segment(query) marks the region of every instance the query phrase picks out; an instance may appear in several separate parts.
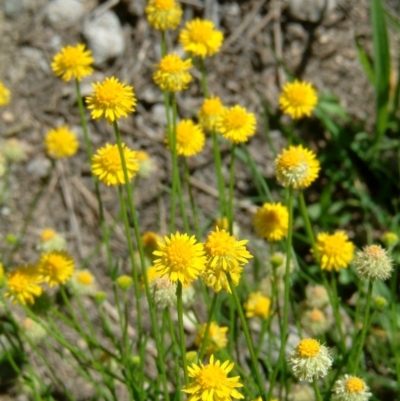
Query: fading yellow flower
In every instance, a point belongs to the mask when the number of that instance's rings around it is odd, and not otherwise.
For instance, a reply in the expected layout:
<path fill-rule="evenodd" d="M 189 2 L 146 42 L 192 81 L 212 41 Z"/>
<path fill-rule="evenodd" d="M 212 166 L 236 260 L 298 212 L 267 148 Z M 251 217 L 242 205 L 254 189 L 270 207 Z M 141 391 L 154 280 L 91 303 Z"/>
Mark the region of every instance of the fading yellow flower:
<path fill-rule="evenodd" d="M 78 294 L 81 296 L 85 296 L 94 295 L 96 291 L 96 281 L 94 275 L 90 271 L 85 269 L 86 270 L 81 270 L 75 271 L 72 277 L 68 282 L 68 285 L 74 293 Z"/>
<path fill-rule="evenodd" d="M 35 302 L 35 298 L 40 296 L 43 291 L 42 287 L 39 285 L 43 280 L 36 267 L 32 265 L 22 265 L 7 274 L 7 288 L 8 290 L 5 294 L 6 297 L 13 297 L 13 303 L 19 302 L 25 305 L 28 304 L 32 304 Z"/>
<path fill-rule="evenodd" d="M 305 116 L 310 116 L 317 104 L 318 100 L 317 93 L 310 83 L 294 80 L 296 81 L 286 83 L 280 96 L 279 102 L 281 110 L 285 113 L 290 115 L 294 119 L 299 119 Z"/>
<path fill-rule="evenodd" d="M 356 376 L 346 374 L 343 376 L 334 383 L 332 390 L 332 401 L 367 401 L 372 395 L 367 385 L 364 380 Z"/>
<path fill-rule="evenodd" d="M 132 86 L 128 86 L 120 82 L 116 77 L 107 77 L 101 82 L 92 83 L 94 91 L 86 100 L 88 107 L 91 111 L 91 115 L 93 119 L 99 119 L 104 116 L 109 124 L 111 124 L 122 117 L 126 117 L 135 110 L 136 100 Z"/>
<path fill-rule="evenodd" d="M 76 134 L 71 131 L 67 126 L 61 126 L 55 129 L 51 129 L 47 134 L 45 138 L 45 145 L 48 156 L 55 159 L 71 157 L 77 153 L 79 146 Z"/>
<path fill-rule="evenodd" d="M 319 257 L 320 257 L 321 269 L 329 271 L 335 270 L 338 271 L 343 268 L 347 268 L 353 258 L 355 247 L 353 243 L 349 239 L 347 235 L 344 231 L 339 231 L 331 235 L 327 233 L 321 233 L 317 235 L 316 245 Z"/>
<path fill-rule="evenodd" d="M 254 317 L 258 317 L 264 319 L 268 317 L 270 311 L 271 303 L 271 299 L 265 296 L 259 291 L 257 292 L 253 292 L 249 294 L 248 301 L 244 304 L 244 308 L 246 311 L 246 317 L 250 318 Z"/>
<path fill-rule="evenodd" d="M 220 326 L 215 322 L 211 322 L 208 333 L 207 338 L 207 343 L 205 347 L 205 353 L 208 355 L 218 352 L 220 349 L 225 348 L 228 342 L 227 335 L 228 327 L 224 326 Z M 201 325 L 198 331 L 194 344 L 200 349 L 201 349 L 204 338 L 207 323 Z"/>
<path fill-rule="evenodd" d="M 60 52 L 53 57 L 53 61 L 51 65 L 52 70 L 56 76 L 61 77 L 65 81 L 69 81 L 73 78 L 79 81 L 84 77 L 92 74 L 93 70 L 91 65 L 94 61 L 90 50 L 86 50 L 84 44 L 78 44 L 75 46 L 66 46 L 62 48 Z"/>
<path fill-rule="evenodd" d="M 189 237 L 186 233 L 182 234 L 178 232 L 175 234 L 171 234 L 170 238 L 166 236 L 164 237 L 165 243 L 159 243 L 159 249 L 152 253 L 159 258 L 154 261 L 154 267 L 156 267 L 158 273 L 162 276 L 166 275 L 171 282 L 179 281 L 184 285 L 189 284 L 205 269 L 206 259 L 203 244 L 197 243 L 194 236 Z"/>
<path fill-rule="evenodd" d="M 13 138 L 1 143 L 0 142 L 1 152 L 1 153 L 7 161 L 16 163 L 20 162 L 25 159 L 26 155 L 26 152 L 24 147 L 21 142 L 16 139 Z"/>
<path fill-rule="evenodd" d="M 192 68 L 192 63 L 191 59 L 183 60 L 176 54 L 168 54 L 163 57 L 157 66 L 157 70 L 154 72 L 153 77 L 154 82 L 159 86 L 161 90 L 165 90 L 173 92 L 186 90 L 193 77 L 186 71 Z"/>
<path fill-rule="evenodd" d="M 279 203 L 264 203 L 256 212 L 253 217 L 253 224 L 256 231 L 259 236 L 266 239 L 269 242 L 279 241 L 286 237 L 288 231 L 289 215 L 287 207 Z"/>
<path fill-rule="evenodd" d="M 0 80 L 0 106 L 2 106 L 7 105 L 10 101 L 10 93 L 9 88 L 8 90 Z"/>
<path fill-rule="evenodd" d="M 104 147 L 99 149 L 92 159 L 92 168 L 93 174 L 97 176 L 101 182 L 109 186 L 112 186 L 125 184 L 125 178 L 120 154 L 118 146 L 107 143 Z M 135 176 L 139 166 L 136 157 L 136 152 L 130 149 L 123 143 L 122 146 L 129 181 Z"/>
<path fill-rule="evenodd" d="M 191 384 L 181 391 L 189 394 L 188 401 L 197 401 L 201 400 L 206 401 L 231 401 L 232 399 L 242 399 L 245 397 L 237 391 L 237 388 L 244 386 L 239 381 L 239 376 L 229 378 L 228 375 L 235 365 L 226 360 L 223 364 L 218 360 L 214 363 L 214 355 L 211 355 L 208 365 L 204 365 L 200 360 L 198 365 L 194 364 L 188 368 L 189 377 L 193 379 Z"/>
<path fill-rule="evenodd" d="M 390 276 L 393 269 L 393 262 L 392 258 L 388 255 L 387 250 L 378 245 L 370 245 L 364 247 L 362 251 L 358 251 L 354 260 L 354 265 L 357 273 L 360 278 L 366 278 L 374 281 L 378 279 L 381 280 L 387 280 Z"/>
<path fill-rule="evenodd" d="M 236 144 L 246 142 L 250 137 L 254 135 L 256 128 L 256 119 L 253 113 L 249 113 L 246 109 L 238 105 L 233 106 L 233 107 L 225 109 L 221 114 L 221 116 L 217 124 L 217 131 L 226 139 Z"/>
<path fill-rule="evenodd" d="M 204 59 L 207 56 L 211 56 L 217 52 L 218 52 L 222 44 L 223 38 L 222 32 L 214 29 L 214 23 L 209 20 L 202 20 L 198 18 L 187 22 L 184 29 L 181 32 L 179 36 L 179 41 L 185 51 L 195 56 L 199 56 Z"/>
<path fill-rule="evenodd" d="M 194 124 L 192 120 L 182 120 L 177 124 L 176 129 L 176 148 L 177 154 L 187 157 L 193 156 L 201 152 L 205 144 L 205 137 L 204 133 L 201 128 L 200 125 Z M 167 133 L 166 140 L 169 148 L 169 143 L 168 134 Z"/>
<path fill-rule="evenodd" d="M 219 97 L 212 96 L 209 98 L 205 99 L 200 110 L 198 111 L 199 122 L 205 131 L 210 131 L 214 132 L 217 128 L 217 124 L 219 120 L 221 115 L 225 109 Z"/>
<path fill-rule="evenodd" d="M 149 24 L 155 29 L 163 31 L 176 29 L 180 22 L 182 14 L 182 10 L 180 4 L 174 0 L 149 0 L 145 10 Z"/>
<path fill-rule="evenodd" d="M 51 252 L 42 254 L 37 266 L 37 270 L 39 274 L 43 277 L 43 281 L 47 283 L 51 287 L 64 284 L 71 278 L 74 272 L 75 266 L 74 260 L 72 258 L 67 252 L 63 251 L 55 251 Z"/>
<path fill-rule="evenodd" d="M 291 146 L 287 149 L 283 149 L 281 154 L 279 154 L 275 160 L 275 171 L 278 181 L 285 187 L 293 186 L 294 189 L 301 189 L 310 186 L 312 182 L 314 182 L 317 177 L 320 170 L 320 164 L 316 157 L 315 153 L 310 150 L 303 148 L 301 144 L 297 146 Z"/>

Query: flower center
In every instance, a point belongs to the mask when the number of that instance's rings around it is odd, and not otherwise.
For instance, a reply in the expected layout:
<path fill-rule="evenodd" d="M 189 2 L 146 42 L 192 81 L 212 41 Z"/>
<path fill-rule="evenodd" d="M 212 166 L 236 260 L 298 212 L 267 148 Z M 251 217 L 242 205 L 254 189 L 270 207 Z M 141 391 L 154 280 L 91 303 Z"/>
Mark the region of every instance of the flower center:
<path fill-rule="evenodd" d="M 117 147 L 111 147 L 103 156 L 103 164 L 105 167 L 105 169 L 111 172 L 119 172 L 121 169 L 122 163 L 121 165 L 121 160 L 119 150 Z"/>
<path fill-rule="evenodd" d="M 109 81 L 104 83 L 96 89 L 96 99 L 99 104 L 105 107 L 112 107 L 117 104 L 121 102 L 121 94 L 122 86 L 115 83 L 116 82 Z"/>
<path fill-rule="evenodd" d="M 208 240 L 205 246 L 209 254 L 213 256 L 225 256 L 230 254 L 234 248 L 235 244 L 235 240 L 230 234 L 225 231 L 220 231 L 212 234 Z"/>
<path fill-rule="evenodd" d="M 378 260 L 384 257 L 385 256 L 385 252 L 384 251 L 380 246 L 376 245 L 371 245 L 367 247 L 364 250 L 366 257 L 371 258 Z"/>
<path fill-rule="evenodd" d="M 301 341 L 297 347 L 297 350 L 301 357 L 308 357 L 308 358 L 316 356 L 320 350 L 321 347 L 317 340 L 311 339 L 305 339 Z"/>
<path fill-rule="evenodd" d="M 365 389 L 365 384 L 363 380 L 359 378 L 355 377 L 351 377 L 353 378 L 348 379 L 345 386 L 347 391 L 350 393 L 358 393 Z"/>
<path fill-rule="evenodd" d="M 217 115 L 221 113 L 223 107 L 219 99 L 209 99 L 204 103 L 203 110 L 206 115 Z"/>
<path fill-rule="evenodd" d="M 182 72 L 184 69 L 184 63 L 178 56 L 172 55 L 168 55 L 162 59 L 159 67 L 161 71 L 172 74 Z"/>
<path fill-rule="evenodd" d="M 193 27 L 190 34 L 191 37 L 194 42 L 203 43 L 205 43 L 211 38 L 212 34 L 212 27 L 204 24 L 200 24 Z"/>
<path fill-rule="evenodd" d="M 334 236 L 331 236 L 328 241 L 325 245 L 325 250 L 326 254 L 330 256 L 334 256 L 342 254 L 344 245 L 345 245 L 341 239 Z"/>
<path fill-rule="evenodd" d="M 293 107 L 299 107 L 303 106 L 308 99 L 309 98 L 309 94 L 307 88 L 299 87 L 293 87 L 291 91 L 287 94 L 288 101 L 292 104 Z"/>
<path fill-rule="evenodd" d="M 254 311 L 255 315 L 260 316 L 266 315 L 265 314 L 267 310 L 268 312 L 269 306 L 269 300 L 265 298 L 263 299 L 259 299 L 256 303 L 254 309 Z"/>
<path fill-rule="evenodd" d="M 215 365 L 207 365 L 200 371 L 197 377 L 197 381 L 199 385 L 202 389 L 213 389 L 220 388 L 226 380 L 226 375 L 224 371 L 219 367 Z"/>
<path fill-rule="evenodd" d="M 77 279 L 80 283 L 84 285 L 88 285 L 92 284 L 93 280 L 93 276 L 88 272 L 81 272 L 77 274 Z"/>
<path fill-rule="evenodd" d="M 245 125 L 246 121 L 246 113 L 244 110 L 238 109 L 234 109 L 229 112 L 226 118 L 228 123 L 233 129 L 237 129 L 242 127 Z"/>
<path fill-rule="evenodd" d="M 41 240 L 44 242 L 50 240 L 55 237 L 56 233 L 54 230 L 50 229 L 44 229 L 41 235 Z"/>
<path fill-rule="evenodd" d="M 76 66 L 78 63 L 78 61 L 81 57 L 81 52 L 76 48 L 66 48 L 64 52 L 63 53 L 62 59 L 65 66 L 70 68 Z"/>
<path fill-rule="evenodd" d="M 166 252 L 167 256 L 168 264 L 172 266 L 172 270 L 176 272 L 179 271 L 183 271 L 187 269 L 188 265 L 190 265 L 193 258 L 194 254 L 192 246 L 185 241 L 181 241 L 178 239 L 168 245 Z"/>
<path fill-rule="evenodd" d="M 323 313 L 319 310 L 317 309 L 315 309 L 311 312 L 310 317 L 313 322 L 320 322 L 322 321 L 324 317 Z"/>
<path fill-rule="evenodd" d="M 173 8 L 174 4 L 174 0 L 155 0 L 154 3 L 156 7 L 157 8 L 161 10 L 169 10 Z"/>

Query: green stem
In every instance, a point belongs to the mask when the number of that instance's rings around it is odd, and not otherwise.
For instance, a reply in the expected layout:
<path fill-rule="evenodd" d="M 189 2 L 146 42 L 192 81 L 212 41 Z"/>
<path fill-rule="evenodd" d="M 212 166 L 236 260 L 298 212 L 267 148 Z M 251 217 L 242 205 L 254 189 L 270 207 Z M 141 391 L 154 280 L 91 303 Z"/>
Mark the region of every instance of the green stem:
<path fill-rule="evenodd" d="M 248 326 L 241 304 L 235 287 L 232 281 L 232 279 L 229 273 L 227 273 L 227 277 L 230 289 L 231 289 L 232 295 L 236 305 L 242 325 L 244 332 L 247 344 L 249 350 L 254 372 L 255 372 L 257 384 L 263 401 L 267 401 L 270 397 L 267 398 L 266 394 L 261 377 L 258 366 L 257 359 L 254 349 Z"/>
<path fill-rule="evenodd" d="M 218 297 L 219 292 L 214 292 L 214 293 L 211 305 L 209 312 L 208 320 L 204 331 L 203 339 L 198 358 L 200 362 L 202 360 L 205 352 L 209 334 L 210 327 L 214 317 L 215 308 L 217 303 Z"/>
<path fill-rule="evenodd" d="M 167 46 L 165 34 L 165 31 L 161 31 L 161 54 L 163 58 L 167 53 Z"/>
<path fill-rule="evenodd" d="M 236 146 L 233 142 L 231 149 L 231 155 L 230 170 L 229 191 L 228 213 L 229 229 L 229 231 L 232 236 L 233 233 L 233 209 L 234 187 L 234 174 L 235 154 L 235 150 Z"/>
<path fill-rule="evenodd" d="M 222 168 L 221 155 L 219 147 L 218 138 L 216 132 L 211 132 L 211 134 L 213 145 L 213 149 L 215 166 L 217 178 L 219 194 L 219 198 L 220 218 L 227 217 L 227 208 L 226 201 L 225 186 L 224 179 L 222 173 Z"/>
<path fill-rule="evenodd" d="M 299 192 L 299 197 L 300 209 L 303 219 L 305 225 L 306 231 L 308 237 L 313 250 L 315 260 L 319 263 L 319 256 L 314 235 L 314 234 L 308 213 L 304 197 L 303 191 L 301 189 Z"/>
<path fill-rule="evenodd" d="M 183 367 L 185 383 L 187 387 L 189 384 L 189 380 L 187 368 L 186 351 L 184 332 L 183 321 L 183 316 L 182 293 L 182 283 L 178 280 L 177 287 L 177 302 L 178 322 L 179 332 L 181 351 L 181 355 Z"/>
<path fill-rule="evenodd" d="M 183 160 L 184 166 L 184 175 L 189 195 L 190 201 L 193 217 L 195 229 L 197 240 L 201 241 L 201 235 L 198 216 L 197 210 L 194 199 L 192 186 L 190 182 L 190 173 L 186 158 L 184 156 Z"/>
<path fill-rule="evenodd" d="M 201 84 L 203 95 L 204 98 L 208 98 L 209 94 L 208 95 L 208 90 L 206 76 L 206 71 L 204 59 L 200 57 L 200 61 L 201 77 Z"/>
<path fill-rule="evenodd" d="M 126 191 L 127 191 L 129 208 L 131 213 L 140 258 L 145 287 L 146 295 L 149 306 L 150 315 L 157 352 L 157 363 L 163 385 L 165 401 L 169 401 L 169 396 L 167 380 L 163 358 L 163 345 L 160 340 L 159 329 L 154 306 L 151 295 L 147 273 L 145 258 L 141 237 L 136 209 L 133 198 L 133 191 L 130 184 L 126 166 L 126 162 L 124 154 L 122 150 L 122 142 L 117 122 L 114 121 L 113 125 L 117 140 L 124 174 Z"/>
<path fill-rule="evenodd" d="M 284 299 L 284 306 L 282 327 L 281 336 L 281 342 L 277 366 L 272 375 L 270 386 L 268 393 L 268 399 L 271 398 L 275 382 L 279 371 L 282 370 L 285 360 L 285 353 L 288 331 L 289 312 L 290 302 L 290 263 L 292 247 L 293 223 L 293 187 L 289 187 L 288 192 L 288 209 L 289 215 L 288 234 L 286 242 L 286 263 L 285 276 Z"/>
<path fill-rule="evenodd" d="M 357 372 L 361 359 L 362 352 L 366 336 L 367 330 L 368 332 L 370 310 L 371 304 L 373 285 L 373 281 L 369 280 L 368 286 L 367 299 L 366 307 L 364 315 L 364 320 L 359 343 L 356 345 L 358 346 L 357 351 L 356 357 L 354 361 L 353 374 L 357 374 Z"/>
<path fill-rule="evenodd" d="M 322 401 L 322 397 L 319 389 L 318 382 L 316 378 L 313 379 L 313 384 L 314 390 L 316 397 L 317 401 Z"/>

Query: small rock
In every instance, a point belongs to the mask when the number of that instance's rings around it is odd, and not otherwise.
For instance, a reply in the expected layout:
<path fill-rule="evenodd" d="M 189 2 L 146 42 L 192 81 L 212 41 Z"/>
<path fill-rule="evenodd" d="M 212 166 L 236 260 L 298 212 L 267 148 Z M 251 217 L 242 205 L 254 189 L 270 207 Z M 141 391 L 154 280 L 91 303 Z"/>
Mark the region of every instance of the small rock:
<path fill-rule="evenodd" d="M 165 126 L 167 123 L 166 113 L 166 109 L 164 104 L 156 104 L 151 108 L 152 120 L 158 125 Z"/>
<path fill-rule="evenodd" d="M 53 28 L 60 29 L 64 29 L 75 25 L 78 21 L 82 19 L 85 13 L 85 8 L 81 1 L 75 0 L 54 0 L 46 5 L 45 10 L 45 15 L 48 21 L 52 26 Z"/>
<path fill-rule="evenodd" d="M 50 68 L 45 56 L 42 51 L 38 49 L 33 47 L 26 46 L 21 48 L 21 55 L 27 67 L 31 69 L 40 69 L 44 72 L 48 74 L 50 73 Z"/>
<path fill-rule="evenodd" d="M 289 10 L 291 15 L 295 18 L 303 21 L 314 22 L 318 22 L 322 17 L 330 12 L 335 8 L 337 4 L 337 0 L 289 0 Z"/>
<path fill-rule="evenodd" d="M 122 28 L 119 20 L 115 13 L 111 11 L 106 11 L 99 16 L 92 19 L 88 19 L 84 21 L 83 30 L 83 34 L 88 43 L 88 46 L 91 50 L 94 58 L 97 65 L 102 63 L 109 59 L 122 55 L 125 47 L 125 42 Z"/>
<path fill-rule="evenodd" d="M 16 19 L 24 12 L 25 8 L 25 1 L 23 0 L 5 0 L 4 3 L 4 12 L 6 16 L 7 17 L 11 19 Z"/>
<path fill-rule="evenodd" d="M 47 158 L 41 157 L 37 157 L 27 164 L 27 172 L 36 178 L 42 178 L 46 177 L 49 173 L 51 166 L 51 162 Z"/>
<path fill-rule="evenodd" d="M 13 123 L 15 120 L 15 116 L 12 112 L 8 111 L 4 111 L 2 114 L 2 120 L 6 123 Z"/>

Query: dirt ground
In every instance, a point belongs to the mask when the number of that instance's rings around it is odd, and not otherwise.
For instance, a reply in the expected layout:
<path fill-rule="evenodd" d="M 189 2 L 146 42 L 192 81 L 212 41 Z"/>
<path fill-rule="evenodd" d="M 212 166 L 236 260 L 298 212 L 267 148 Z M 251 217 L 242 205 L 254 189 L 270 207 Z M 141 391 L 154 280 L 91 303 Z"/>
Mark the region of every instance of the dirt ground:
<path fill-rule="evenodd" d="M 90 254 L 101 238 L 96 202 L 84 145 L 73 86 L 54 77 L 49 66 L 53 56 L 62 46 L 82 41 L 82 21 L 69 28 L 59 28 L 49 24 L 44 12 L 47 0 L 26 0 L 24 10 L 12 18 L 5 16 L 5 0 L 0 2 L 0 79 L 12 92 L 12 102 L 0 110 L 0 139 L 15 138 L 23 142 L 28 156 L 23 163 L 13 166 L 10 191 L 0 207 L 0 252 L 6 252 L 5 237 L 9 234 L 19 235 L 40 187 L 43 191 L 34 211 L 21 247 L 14 256 L 13 264 L 32 263 L 39 257 L 36 247 L 41 231 L 48 226 L 55 229 L 68 238 L 69 250 L 79 264 Z M 221 52 L 207 62 L 209 88 L 228 105 L 238 103 L 255 112 L 258 118 L 257 135 L 249 142 L 249 149 L 267 178 L 273 176 L 272 153 L 264 139 L 262 118 L 262 102 L 266 100 L 273 109 L 277 108 L 280 89 L 286 78 L 282 65 L 298 77 L 312 82 L 319 91 L 335 93 L 353 120 L 371 120 L 374 108 L 374 93 L 360 65 L 354 43 L 356 37 L 371 52 L 371 32 L 367 0 L 342 0 L 318 25 L 297 19 L 290 14 L 286 2 L 278 0 L 220 1 L 183 0 L 185 20 L 197 16 L 211 18 L 224 33 L 225 43 Z M 136 193 L 136 199 L 142 231 L 150 230 L 167 233 L 168 222 L 169 196 L 166 190 L 170 183 L 170 161 L 164 145 L 162 96 L 150 77 L 160 56 L 159 34 L 151 29 L 143 16 L 144 0 L 125 0 L 118 3 L 114 8 L 121 22 L 126 45 L 123 55 L 97 66 L 91 81 L 114 75 L 134 86 L 138 102 L 135 114 L 121 121 L 120 127 L 126 143 L 133 148 L 146 150 L 156 162 L 157 168 L 150 177 L 139 181 Z M 206 150 L 188 161 L 194 180 L 196 201 L 200 209 L 202 225 L 210 224 L 216 216 L 217 204 L 214 194 L 216 188 L 210 141 Z M 48 130 L 64 123 L 69 125 L 80 135 L 80 151 L 74 158 L 50 167 L 48 178 L 41 177 L 41 172 L 48 169 L 42 138 Z M 181 117 L 193 117 L 202 101 L 198 78 L 190 89 L 178 96 L 178 106 Z M 243 199 L 256 192 L 248 166 L 238 161 L 235 197 Z M 122 223 L 117 226 L 111 242 L 113 255 L 121 260 L 121 271 L 128 271 L 126 242 Z M 89 124 L 94 149 L 113 139 L 111 128 L 102 121 Z M 100 253 L 88 264 L 102 289 L 110 289 L 104 255 Z M 115 189 L 101 187 L 109 223 L 118 213 L 119 209 Z M 251 235 L 249 208 L 237 208 L 235 215 L 243 233 Z M 53 359 L 68 387 L 77 389 L 75 378 L 61 358 Z M 284 146 L 283 134 L 274 129 L 271 134 L 277 148 Z M 87 19 L 99 6 L 96 0 L 85 2 Z M 392 12 L 400 16 L 400 7 L 397 1 L 386 1 Z M 226 178 L 229 154 L 227 148 L 222 149 Z M 399 38 L 391 33 L 392 49 L 398 48 Z M 76 396 L 79 400 L 90 396 L 90 387 Z M 176 32 L 169 35 L 169 46 L 176 46 Z M 324 132 L 316 132 L 312 133 L 316 146 Z M 196 68 L 193 73 L 196 78 L 201 76 Z M 87 89 L 89 79 L 82 84 Z"/>

